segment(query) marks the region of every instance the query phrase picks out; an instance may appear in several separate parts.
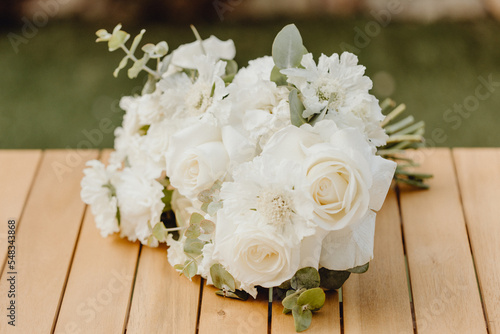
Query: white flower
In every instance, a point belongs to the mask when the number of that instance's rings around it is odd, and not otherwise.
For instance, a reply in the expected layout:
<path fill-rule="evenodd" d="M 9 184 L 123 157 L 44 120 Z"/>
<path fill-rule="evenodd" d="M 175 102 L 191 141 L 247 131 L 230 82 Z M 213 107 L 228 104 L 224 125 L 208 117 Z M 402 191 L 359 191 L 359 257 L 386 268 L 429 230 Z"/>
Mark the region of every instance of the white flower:
<path fill-rule="evenodd" d="M 93 160 L 86 163 L 88 167 L 84 171 L 84 177 L 81 182 L 81 196 L 83 201 L 90 206 L 93 215 L 97 226 L 100 230 L 101 235 L 104 237 L 120 230 L 117 219 L 117 200 L 116 196 L 113 192 L 114 187 L 118 183 L 117 174 L 118 165 L 109 165 L 106 167 L 99 161 Z"/>
<path fill-rule="evenodd" d="M 229 162 L 229 158 L 222 140 L 221 130 L 217 127 L 199 122 L 195 122 L 194 125 L 179 131 L 171 137 L 170 144 L 166 157 L 168 162 L 167 167 L 167 175 L 170 179 L 171 185 L 178 189 L 179 193 L 193 201 L 201 191 L 210 188 L 215 181 L 225 176 Z"/>
<path fill-rule="evenodd" d="M 190 258 L 184 253 L 184 245 L 186 238 L 185 236 L 181 235 L 180 239 L 178 240 L 173 239 L 173 234 L 168 234 L 166 242 L 169 247 L 167 253 L 167 258 L 171 266 L 173 267 L 176 265 L 184 265 L 186 260 Z"/>
<path fill-rule="evenodd" d="M 278 132 L 269 142 L 263 151 L 263 155 L 270 155 L 281 158 L 285 156 L 299 161 L 303 164 L 310 186 L 308 191 L 314 200 L 315 222 L 322 228 L 326 230 L 338 230 L 356 222 L 364 216 L 368 210 L 379 210 L 384 200 L 392 180 L 396 164 L 375 155 L 372 148 L 358 131 L 352 128 L 337 130 L 335 124 L 331 121 L 326 120 L 317 123 L 315 127 L 306 124 L 300 128 L 290 126 Z"/>
<path fill-rule="evenodd" d="M 236 53 L 236 52 L 233 40 L 222 41 L 214 36 L 211 36 L 203 41 L 203 49 L 199 41 L 194 42 L 182 45 L 172 52 L 172 57 L 171 64 L 178 68 L 197 69 L 197 57 L 203 55 L 210 57 L 216 61 L 220 59 L 233 59 Z"/>
<path fill-rule="evenodd" d="M 218 211 L 214 257 L 239 281 L 245 286 L 258 285 L 266 287 L 275 286 L 290 278 L 298 269 L 301 262 L 301 241 L 316 232 L 314 226 L 309 220 L 313 215 L 313 202 L 306 192 L 307 186 L 300 166 L 290 161 L 276 161 L 270 158 L 265 159 L 258 157 L 251 162 L 243 164 L 234 173 L 234 182 L 224 182 L 220 195 L 224 207 Z"/>
<path fill-rule="evenodd" d="M 221 107 L 219 102 L 227 95 L 225 84 L 221 78 L 225 71 L 226 63 L 222 61 L 217 61 L 207 56 L 195 56 L 196 63 L 197 77 L 190 77 L 185 73 L 178 73 L 165 77 L 158 83 L 157 88 L 163 92 L 161 98 L 161 105 L 172 113 L 171 119 L 182 118 L 211 118 L 218 117 L 218 113 L 224 113 L 224 109 Z"/>
<path fill-rule="evenodd" d="M 358 60 L 356 56 L 345 51 L 340 57 L 337 53 L 329 57 L 321 55 L 316 66 L 312 54 L 305 54 L 301 62 L 305 69 L 293 68 L 280 71 L 288 76 L 288 82 L 292 83 L 299 89 L 303 96 L 303 102 L 306 109 L 302 116 L 306 118 L 316 113 L 320 113 L 324 108 L 328 108 L 329 112 L 351 111 L 359 105 L 372 87 L 372 83 L 370 79 L 364 75 L 365 67 L 357 64 Z"/>
<path fill-rule="evenodd" d="M 146 244 L 148 239 L 152 234 L 151 228 L 159 222 L 164 205 L 162 201 L 163 195 L 163 186 L 155 180 L 147 177 L 141 171 L 131 168 L 125 168 L 121 173 L 121 181 L 116 188 L 120 212 L 121 222 L 121 235 L 126 237 L 132 241 L 139 239 L 141 243 Z M 157 246 L 157 242 L 155 239 L 151 246 Z"/>

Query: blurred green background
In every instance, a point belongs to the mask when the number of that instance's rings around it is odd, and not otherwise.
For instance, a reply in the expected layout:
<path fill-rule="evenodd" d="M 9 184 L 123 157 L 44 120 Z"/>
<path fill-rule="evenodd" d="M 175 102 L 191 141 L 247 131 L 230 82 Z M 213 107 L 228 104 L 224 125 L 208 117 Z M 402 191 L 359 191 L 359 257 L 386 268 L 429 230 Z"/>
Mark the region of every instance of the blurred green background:
<path fill-rule="evenodd" d="M 395 100 L 406 104 L 409 113 L 426 122 L 428 143 L 432 146 L 500 146 L 500 113 L 500 24 L 492 18 L 463 22 L 450 21 L 427 24 L 407 22 L 393 22 L 373 36 L 360 41 L 359 30 L 364 30 L 373 19 L 358 16 L 353 18 L 339 18 L 277 19 L 261 21 L 220 21 L 200 22 L 195 25 L 203 38 L 214 34 L 221 39 L 233 39 L 237 49 L 236 61 L 244 67 L 250 59 L 269 54 L 274 36 L 286 23 L 295 22 L 302 34 L 306 47 L 317 56 L 342 51 L 341 45 L 358 46 L 356 52 L 362 65 L 366 65 L 366 72 L 374 82 L 372 93 L 381 99 L 390 96 Z M 139 93 L 144 78 L 129 80 L 123 71 L 117 79 L 111 75 L 123 55 L 119 51 L 110 54 L 105 44 L 96 44 L 94 32 L 100 28 L 113 29 L 114 22 L 98 23 L 74 20 L 51 20 L 15 52 L 8 38 L 9 31 L 20 35 L 22 26 L 18 24 L 4 26 L 1 31 L 0 50 L 0 148 L 65 148 L 82 146 L 87 140 L 86 133 L 99 128 L 100 122 L 110 120 L 114 127 L 119 126 L 123 113 L 117 105 L 121 96 Z M 178 45 L 194 40 L 189 23 L 173 23 L 127 24 L 123 29 L 133 35 L 146 28 L 145 42 L 167 41 L 172 51 Z M 108 129 L 92 140 L 92 147 L 113 147 L 113 133 Z M 485 87 L 480 78 L 487 80 L 489 76 L 498 86 Z M 465 104 L 462 114 L 452 110 Z M 481 99 L 476 98 L 477 88 L 482 95 Z"/>

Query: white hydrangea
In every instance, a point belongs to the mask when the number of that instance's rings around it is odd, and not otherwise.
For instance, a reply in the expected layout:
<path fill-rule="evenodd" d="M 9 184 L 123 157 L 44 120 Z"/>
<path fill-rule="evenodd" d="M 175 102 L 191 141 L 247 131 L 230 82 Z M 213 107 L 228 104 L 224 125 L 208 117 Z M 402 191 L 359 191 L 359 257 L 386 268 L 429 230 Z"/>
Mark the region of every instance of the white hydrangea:
<path fill-rule="evenodd" d="M 130 241 L 140 240 L 142 244 L 147 244 L 149 238 L 152 234 L 152 227 L 158 223 L 164 206 L 162 199 L 164 196 L 163 191 L 164 187 L 154 179 L 149 178 L 139 170 L 127 167 L 123 169 L 120 175 L 120 181 L 116 188 L 121 220 L 120 231 L 122 236 L 126 236 Z M 156 246 L 157 242 L 155 239 L 151 246 Z"/>
<path fill-rule="evenodd" d="M 97 160 L 87 161 L 87 167 L 84 171 L 84 176 L 81 182 L 81 197 L 84 202 L 89 205 L 93 215 L 94 215 L 96 224 L 102 236 L 104 237 L 119 231 L 119 226 L 117 218 L 117 210 L 118 210 L 116 194 L 114 192 L 114 188 L 119 182 L 119 178 L 117 170 L 119 166 L 110 164 L 106 167 L 103 163 Z"/>

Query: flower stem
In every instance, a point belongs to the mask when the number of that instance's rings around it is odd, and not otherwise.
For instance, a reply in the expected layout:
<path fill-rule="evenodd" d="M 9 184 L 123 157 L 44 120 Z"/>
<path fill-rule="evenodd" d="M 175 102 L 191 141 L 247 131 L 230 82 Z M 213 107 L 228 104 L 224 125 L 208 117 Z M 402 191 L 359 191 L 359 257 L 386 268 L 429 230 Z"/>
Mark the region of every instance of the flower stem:
<path fill-rule="evenodd" d="M 150 74 L 156 78 L 154 79 L 160 79 L 161 77 L 161 75 L 156 71 L 155 71 L 144 65 L 143 64 L 142 69 Z M 137 62 L 138 60 L 130 51 L 126 46 L 122 44 L 121 47 L 127 55 L 132 61 Z"/>

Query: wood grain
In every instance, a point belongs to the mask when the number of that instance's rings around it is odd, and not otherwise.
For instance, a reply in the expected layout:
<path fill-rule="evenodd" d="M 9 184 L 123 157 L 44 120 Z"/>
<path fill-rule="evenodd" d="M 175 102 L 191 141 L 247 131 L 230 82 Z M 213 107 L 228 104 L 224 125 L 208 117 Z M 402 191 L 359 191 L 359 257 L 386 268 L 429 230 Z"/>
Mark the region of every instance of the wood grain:
<path fill-rule="evenodd" d="M 87 207 L 83 224 L 60 311 L 55 333 L 123 333 L 125 326 L 125 321 L 128 311 L 140 246 L 138 242 L 132 243 L 125 239 L 121 239 L 117 234 L 103 238 L 96 227 L 94 218 L 89 207 Z M 110 151 L 104 151 L 101 161 L 106 162 Z"/>
<path fill-rule="evenodd" d="M 383 207 L 377 215 L 375 234 L 374 257 L 367 272 L 363 274 L 352 274 L 344 285 L 343 291 L 344 327 L 346 333 L 413 333 L 413 325 L 406 274 L 402 237 L 401 225 L 396 193 L 393 187 L 389 192 Z"/>
<path fill-rule="evenodd" d="M 40 169 L 32 189 L 17 232 L 16 245 L 17 250 L 16 259 L 17 280 L 16 310 L 17 314 L 16 327 L 9 326 L 6 321 L 0 321 L 0 333 L 50 333 L 53 328 L 64 289 L 68 272 L 70 266 L 84 211 L 84 204 L 80 198 L 80 182 L 83 175 L 82 170 L 87 159 L 97 157 L 97 151 L 81 151 L 51 150 L 46 151 L 41 162 Z M 7 294 L 3 293 L 7 288 L 7 270 L 3 272 L 0 284 L 0 304 L 3 308 L 8 303 Z"/>
<path fill-rule="evenodd" d="M 199 327 L 199 334 L 221 334 L 225 333 L 240 334 L 254 334 L 267 333 L 268 327 L 268 306 L 267 295 L 259 295 L 255 301 L 250 296 L 248 301 L 241 301 L 222 297 L 215 294 L 217 290 L 214 286 L 203 286 L 203 294 Z"/>
<path fill-rule="evenodd" d="M 2 227 L 0 230 L 0 275 L 1 275 L 7 252 L 7 221 L 12 218 L 18 223 L 31 186 L 42 155 L 42 150 L 0 150 L 0 223 Z"/>
<path fill-rule="evenodd" d="M 166 247 L 152 248 L 144 246 L 141 251 L 137 275 L 127 329 L 127 334 L 158 333 L 175 334 L 179 333 L 194 334 L 196 330 L 201 280 L 196 276 L 192 282 L 183 276 L 179 275 L 167 261 Z"/>
<path fill-rule="evenodd" d="M 415 309 L 417 333 L 486 333 L 485 323 L 470 250 L 450 149 L 421 150 L 414 156 L 421 164 L 420 171 L 434 174 L 434 178 L 429 183 L 431 187 L 430 191 L 401 189 L 400 197 L 404 235 Z"/>
<path fill-rule="evenodd" d="M 339 297 L 337 291 L 327 291 L 325 304 L 321 310 L 313 314 L 312 322 L 309 328 L 304 332 L 310 334 L 332 334 L 341 333 L 340 322 Z M 280 301 L 273 301 L 272 314 L 271 333 L 276 334 L 295 333 L 294 321 L 291 314 L 286 315 L 282 313 L 283 309 L 283 306 Z"/>
<path fill-rule="evenodd" d="M 470 241 L 473 252 L 478 279 L 481 289 L 484 307 L 488 322 L 489 334 L 500 333 L 500 207 L 500 149 L 496 148 L 486 149 L 454 149 L 453 153 L 455 161 Z"/>

